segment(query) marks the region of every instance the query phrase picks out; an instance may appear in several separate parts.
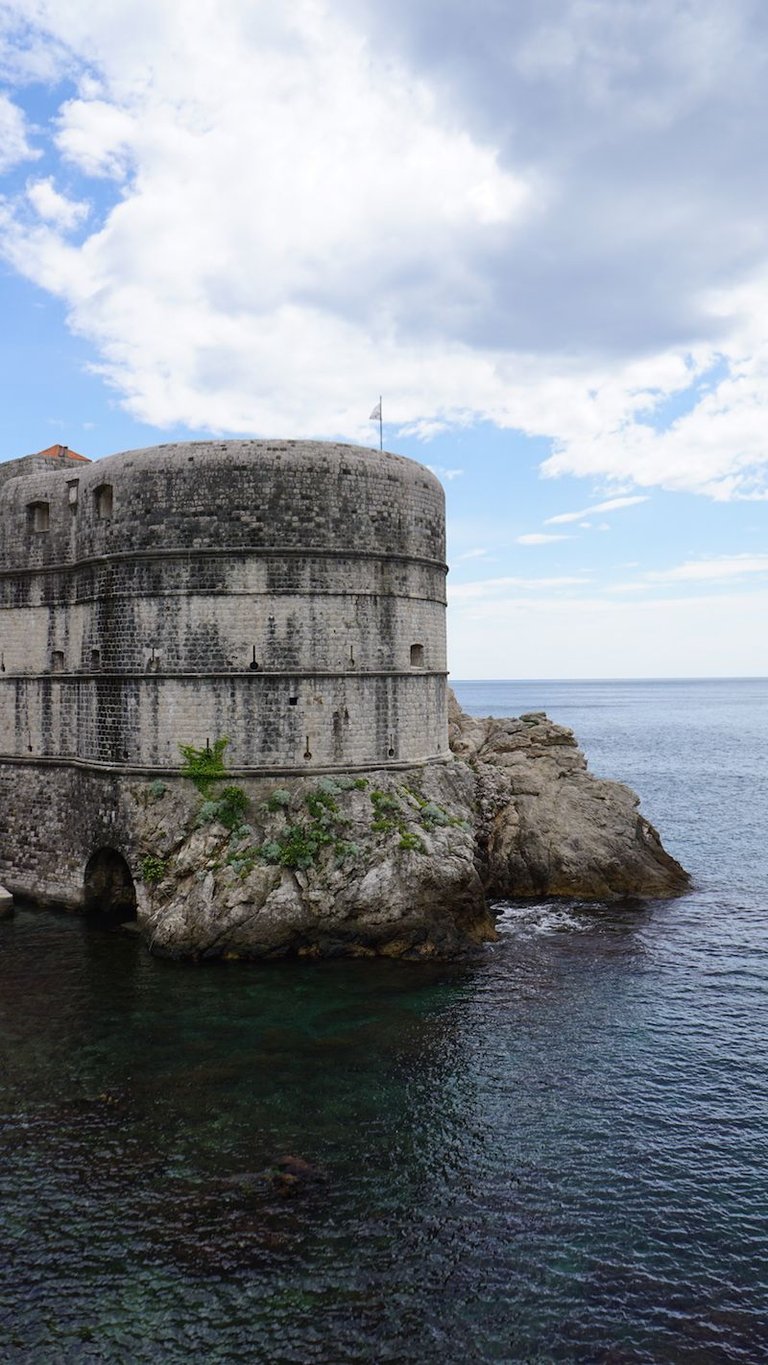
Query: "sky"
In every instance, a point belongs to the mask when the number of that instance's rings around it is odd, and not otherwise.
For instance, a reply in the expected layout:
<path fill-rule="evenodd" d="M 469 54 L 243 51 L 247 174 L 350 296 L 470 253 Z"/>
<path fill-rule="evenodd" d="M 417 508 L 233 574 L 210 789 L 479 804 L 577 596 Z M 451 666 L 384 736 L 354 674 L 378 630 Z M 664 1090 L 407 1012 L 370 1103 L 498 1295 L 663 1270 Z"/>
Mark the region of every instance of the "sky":
<path fill-rule="evenodd" d="M 764 141 L 768 106 L 768 9 L 752 0 L 314 0 L 0 0 L 0 461 L 61 442 L 93 458 L 162 441 L 230 435 L 379 441 L 369 414 L 382 394 L 385 447 L 427 463 L 444 482 L 448 507 L 449 663 L 456 678 L 768 676 L 768 180 Z"/>

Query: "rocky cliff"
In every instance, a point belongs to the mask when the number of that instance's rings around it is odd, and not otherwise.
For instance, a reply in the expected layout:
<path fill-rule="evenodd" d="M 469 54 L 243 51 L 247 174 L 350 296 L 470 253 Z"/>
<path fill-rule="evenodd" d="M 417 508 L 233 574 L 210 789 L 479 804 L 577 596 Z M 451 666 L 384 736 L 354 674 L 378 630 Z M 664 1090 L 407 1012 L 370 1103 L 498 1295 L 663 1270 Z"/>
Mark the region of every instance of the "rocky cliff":
<path fill-rule="evenodd" d="M 174 956 L 386 955 L 418 958 L 451 955 L 496 937 L 490 899 L 557 896 L 588 900 L 672 896 L 686 888 L 687 874 L 664 850 L 656 832 L 638 812 L 638 799 L 627 787 L 592 777 L 571 733 L 537 713 L 510 720 L 468 718 L 451 702 L 451 761 L 397 773 L 379 771 L 348 778 L 251 779 L 238 785 L 168 786 L 157 782 L 137 792 L 142 880 L 138 888 L 138 923 L 152 950 Z"/>
<path fill-rule="evenodd" d="M 664 849 L 656 829 L 638 812 L 639 799 L 632 790 L 620 783 L 595 778 L 590 772 L 571 730 L 551 722 L 543 712 L 529 713 L 517 718 L 472 718 L 463 713 L 451 693 L 449 716 L 451 750 L 475 775 L 475 828 L 477 862 L 486 892 L 492 898 L 560 896 L 583 900 L 612 900 L 624 897 L 670 897 L 681 893 L 688 884 L 688 875 Z"/>

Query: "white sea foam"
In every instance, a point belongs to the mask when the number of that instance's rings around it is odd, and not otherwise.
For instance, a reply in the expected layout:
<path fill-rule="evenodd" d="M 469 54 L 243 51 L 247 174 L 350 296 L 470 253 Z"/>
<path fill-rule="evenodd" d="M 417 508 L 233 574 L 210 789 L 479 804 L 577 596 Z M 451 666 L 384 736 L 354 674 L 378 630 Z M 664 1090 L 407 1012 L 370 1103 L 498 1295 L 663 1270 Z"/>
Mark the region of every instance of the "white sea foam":
<path fill-rule="evenodd" d="M 498 910 L 496 926 L 500 934 L 527 937 L 563 932 L 587 932 L 592 926 L 589 917 L 582 912 L 577 912 L 572 905 L 558 902 L 538 902 L 533 904 L 513 905 L 503 904 Z"/>

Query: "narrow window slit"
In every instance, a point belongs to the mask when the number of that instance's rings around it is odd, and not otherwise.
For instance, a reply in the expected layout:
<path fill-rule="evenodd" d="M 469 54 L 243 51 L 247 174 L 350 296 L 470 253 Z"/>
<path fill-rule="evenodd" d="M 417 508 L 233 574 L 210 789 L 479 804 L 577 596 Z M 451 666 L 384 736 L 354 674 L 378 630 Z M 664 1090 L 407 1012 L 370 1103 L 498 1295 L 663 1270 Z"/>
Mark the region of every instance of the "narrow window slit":
<path fill-rule="evenodd" d="M 113 486 L 105 483 L 98 486 L 94 491 L 94 503 L 96 515 L 99 519 L 111 519 L 113 514 Z"/>
<path fill-rule="evenodd" d="M 50 525 L 50 506 L 48 502 L 44 501 L 37 501 L 27 505 L 27 512 L 28 524 L 31 530 L 35 532 L 48 532 Z"/>

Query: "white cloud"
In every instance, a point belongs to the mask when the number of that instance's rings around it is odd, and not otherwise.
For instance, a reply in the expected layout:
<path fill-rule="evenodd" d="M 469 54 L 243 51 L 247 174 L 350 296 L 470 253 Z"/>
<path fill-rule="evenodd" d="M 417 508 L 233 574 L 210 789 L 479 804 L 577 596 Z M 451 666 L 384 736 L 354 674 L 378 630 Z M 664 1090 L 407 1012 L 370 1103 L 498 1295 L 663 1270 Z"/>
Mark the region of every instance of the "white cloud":
<path fill-rule="evenodd" d="M 451 603 L 449 614 L 450 668 L 455 677 L 520 678 L 570 677 L 575 678 L 737 676 L 768 676 L 768 635 L 764 625 L 768 611 L 768 591 L 614 601 L 601 597 L 512 596 L 494 600 Z"/>
<path fill-rule="evenodd" d="M 386 423 L 423 439 L 483 419 L 554 443 L 543 472 L 607 480 L 609 487 L 689 489 L 720 499 L 768 497 L 768 255 L 761 167 L 766 88 L 761 61 L 767 20 L 747 1 L 617 5 L 611 0 L 557 0 L 536 7 L 477 1 L 471 24 L 462 6 L 375 0 L 228 1 L 181 0 L 0 0 L 0 67 L 20 80 L 45 71 L 76 80 L 76 94 L 61 105 L 49 151 L 70 176 L 98 177 L 115 202 L 77 246 L 65 241 L 87 187 L 64 205 L 32 222 L 23 202 L 1 214 L 0 248 L 15 268 L 65 302 L 73 329 L 92 344 L 102 372 L 134 416 L 156 426 L 182 425 L 225 432 L 340 434 L 373 443 L 369 403 L 384 391 Z M 17 106 L 0 96 L 0 145 L 6 160 L 32 154 Z M 632 504 L 617 497 L 554 523 Z"/>
<path fill-rule="evenodd" d="M 31 147 L 28 140 L 28 131 L 23 111 L 4 93 L 0 91 L 0 174 L 24 161 L 39 158 L 40 152 Z"/>
<path fill-rule="evenodd" d="M 488 550 L 481 548 L 476 548 L 462 553 L 454 557 L 454 562 L 457 562 L 488 557 Z"/>
<path fill-rule="evenodd" d="M 42 219 L 57 226 L 64 232 L 69 231 L 78 225 L 88 216 L 89 208 L 87 203 L 72 200 L 57 191 L 52 178 L 48 177 L 37 181 L 29 182 L 26 191 L 27 198 Z"/>
<path fill-rule="evenodd" d="M 678 587 L 682 584 L 719 583 L 728 584 L 734 580 L 768 575 L 768 554 L 741 553 L 737 554 L 712 556 L 693 559 L 666 568 L 646 571 L 632 581 L 607 584 L 605 591 L 611 593 L 649 593 L 655 589 L 670 585 Z M 628 568 L 639 567 L 635 562 L 622 567 Z"/>
<path fill-rule="evenodd" d="M 546 475 L 557 476 L 565 474 L 632 481 L 639 486 L 701 492 L 718 501 L 768 499 L 768 325 L 768 275 L 757 274 L 747 283 L 710 295 L 707 304 L 713 318 L 719 319 L 729 333 L 717 353 L 701 360 L 696 372 L 701 376 L 717 364 L 719 377 L 711 383 L 692 387 L 690 408 L 673 421 L 656 429 L 649 419 L 664 396 L 659 392 L 646 410 L 626 403 L 624 412 L 609 420 L 595 410 L 590 428 L 564 434 L 556 451 L 541 467 Z"/>
<path fill-rule="evenodd" d="M 604 591 L 611 594 L 619 594 L 643 592 L 648 593 L 648 585 L 645 581 L 639 580 L 634 582 L 623 582 L 607 584 Z"/>
<path fill-rule="evenodd" d="M 612 498 L 577 511 L 564 513 L 549 517 L 545 520 L 545 524 L 562 524 L 580 522 L 583 517 L 595 514 L 618 510 L 642 503 L 648 500 L 647 496 L 638 495 Z"/>
<path fill-rule="evenodd" d="M 130 168 L 133 148 L 141 134 L 135 118 L 104 99 L 93 97 L 70 101 L 62 107 L 55 141 L 65 160 L 72 164 L 87 175 L 122 180 Z"/>
<path fill-rule="evenodd" d="M 564 540 L 570 537 L 564 535 L 541 533 L 529 533 L 516 537 L 516 543 L 523 545 L 542 545 Z"/>
<path fill-rule="evenodd" d="M 56 40 L 50 32 L 42 32 L 35 26 L 33 11 L 37 8 L 35 0 L 30 0 L 26 3 L 15 3 L 11 0 L 0 0 L 0 79 L 12 86 L 37 81 L 53 86 L 72 70 L 73 62 L 63 45 Z"/>
<path fill-rule="evenodd" d="M 644 576 L 647 582 L 682 582 L 723 581 L 755 574 L 768 574 L 768 554 L 744 554 L 724 555 L 687 561 L 679 565 L 663 570 L 648 571 Z"/>
<path fill-rule="evenodd" d="M 428 465 L 427 467 L 438 478 L 449 482 L 454 480 L 464 474 L 464 470 L 460 468 L 447 468 L 442 466 Z"/>
<path fill-rule="evenodd" d="M 391 391 L 385 418 L 395 424 L 476 409 L 479 389 L 499 391 L 495 360 L 442 337 L 431 345 L 403 332 L 402 299 L 430 311 L 468 307 L 482 285 L 472 256 L 491 249 L 532 210 L 525 178 L 500 169 L 494 148 L 441 121 L 429 88 L 393 65 L 382 66 L 360 35 L 315 0 L 286 7 L 268 0 L 256 11 L 244 0 L 224 8 L 201 2 L 191 24 L 186 10 L 168 0 L 152 5 L 116 0 L 105 10 L 66 0 L 36 6 L 55 36 L 94 60 L 102 82 L 62 105 L 55 142 L 63 158 L 84 173 L 124 179 L 122 199 L 79 247 L 67 247 L 56 233 L 31 230 L 23 219 L 5 220 L 4 250 L 16 268 L 66 300 L 73 327 L 97 345 L 101 371 L 118 387 L 133 415 L 159 426 L 178 422 L 221 430 L 337 431 L 372 440 L 363 394 Z"/>
<path fill-rule="evenodd" d="M 426 442 L 442 434 L 449 429 L 449 424 L 442 420 L 434 420 L 422 419 L 399 426 L 397 433 L 397 438 L 403 438 L 414 437 L 419 440 Z"/>
<path fill-rule="evenodd" d="M 494 600 L 511 589 L 524 592 L 586 586 L 588 580 L 583 576 L 558 576 L 534 578 L 510 576 L 467 583 L 449 585 L 448 592 L 450 600 L 454 602 Z"/>

